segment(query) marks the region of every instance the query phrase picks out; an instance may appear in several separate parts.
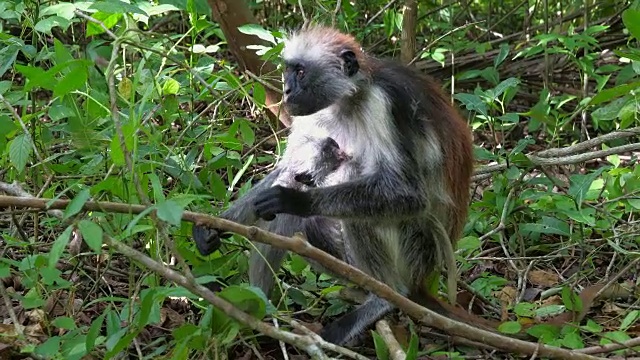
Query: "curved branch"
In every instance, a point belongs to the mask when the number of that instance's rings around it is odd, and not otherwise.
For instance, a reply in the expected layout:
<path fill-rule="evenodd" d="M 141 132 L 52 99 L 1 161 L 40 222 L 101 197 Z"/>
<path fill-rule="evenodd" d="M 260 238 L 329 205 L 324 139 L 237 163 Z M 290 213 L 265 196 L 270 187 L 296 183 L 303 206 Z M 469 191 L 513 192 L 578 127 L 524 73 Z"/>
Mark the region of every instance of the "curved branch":
<path fill-rule="evenodd" d="M 362 271 L 314 247 L 301 237 L 297 236 L 290 238 L 271 233 L 253 226 L 249 227 L 223 219 L 193 212 L 186 211 L 181 215 L 183 220 L 239 234 L 251 240 L 288 250 L 313 259 L 337 274 L 387 300 L 404 312 L 426 325 L 437 328 L 449 334 L 485 343 L 511 353 L 532 354 L 561 359 L 598 359 L 595 357 L 556 347 L 519 340 L 474 327 L 448 318 L 424 307 L 404 297 L 385 284 L 371 277 Z M 40 198 L 25 198 L 10 196 L 0 196 L 0 208 L 11 207 L 35 208 L 40 209 L 65 209 L 71 201 Z M 148 210 L 146 206 L 106 202 L 87 201 L 83 206 L 83 210 L 88 211 L 114 212 L 138 214 Z"/>

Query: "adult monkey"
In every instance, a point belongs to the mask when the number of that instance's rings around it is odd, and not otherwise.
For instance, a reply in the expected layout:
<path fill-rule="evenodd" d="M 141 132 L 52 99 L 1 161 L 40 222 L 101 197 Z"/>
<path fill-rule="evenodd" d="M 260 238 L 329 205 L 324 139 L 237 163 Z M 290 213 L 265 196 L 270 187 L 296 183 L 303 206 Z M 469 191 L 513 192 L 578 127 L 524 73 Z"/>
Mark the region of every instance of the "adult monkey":
<path fill-rule="evenodd" d="M 440 254 L 451 254 L 451 242 L 455 243 L 460 235 L 467 216 L 470 180 L 473 169 L 472 140 L 468 127 L 441 89 L 433 80 L 405 66 L 364 54 L 355 39 L 334 29 L 311 25 L 302 29 L 286 40 L 283 55 L 286 67 L 284 104 L 293 119 L 291 135 L 323 131 L 360 164 L 360 172 L 336 185 L 308 189 L 304 191 L 278 186 L 262 186 L 242 199 L 245 208 L 266 220 L 281 224 L 285 216 L 339 219 L 342 223 L 346 252 L 354 265 L 400 292 L 432 308 L 442 303 L 433 298 L 425 298 L 424 279 L 434 272 Z M 320 335 L 326 340 L 338 344 L 348 344 L 372 324 L 394 308 L 390 303 L 372 294 L 366 301 L 355 310 L 323 328 Z M 306 231 L 307 239 L 316 246 L 316 239 Z"/>

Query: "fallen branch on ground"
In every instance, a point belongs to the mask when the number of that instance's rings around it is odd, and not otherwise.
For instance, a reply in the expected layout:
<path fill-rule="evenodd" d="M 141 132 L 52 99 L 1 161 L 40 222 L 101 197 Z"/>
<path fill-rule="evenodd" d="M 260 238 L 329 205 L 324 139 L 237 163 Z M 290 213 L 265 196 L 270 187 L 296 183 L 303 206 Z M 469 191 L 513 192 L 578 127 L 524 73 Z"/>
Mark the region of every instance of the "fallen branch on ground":
<path fill-rule="evenodd" d="M 453 320 L 432 311 L 404 297 L 385 284 L 369 276 L 360 270 L 312 246 L 303 238 L 296 236 L 290 238 L 271 233 L 253 226 L 249 227 L 223 219 L 207 215 L 186 211 L 182 215 L 182 220 L 220 229 L 241 235 L 251 240 L 282 248 L 313 259 L 317 261 L 322 265 L 359 286 L 387 300 L 404 312 L 426 325 L 437 328 L 449 334 L 485 343 L 510 353 L 517 353 L 530 355 L 537 354 L 541 356 L 562 359 L 598 359 L 592 356 L 551 346 L 519 340 L 481 329 Z M 0 208 L 17 207 L 43 209 L 65 209 L 71 201 L 39 198 L 30 198 L 10 196 L 0 196 Z M 83 206 L 83 210 L 120 213 L 139 214 L 150 210 L 146 206 L 106 202 L 87 201 Z M 111 242 L 110 246 L 126 246 L 117 242 Z M 198 291 L 203 290 L 195 286 Z M 127 249 L 120 247 L 123 251 Z M 286 339 L 292 341 L 290 337 Z"/>

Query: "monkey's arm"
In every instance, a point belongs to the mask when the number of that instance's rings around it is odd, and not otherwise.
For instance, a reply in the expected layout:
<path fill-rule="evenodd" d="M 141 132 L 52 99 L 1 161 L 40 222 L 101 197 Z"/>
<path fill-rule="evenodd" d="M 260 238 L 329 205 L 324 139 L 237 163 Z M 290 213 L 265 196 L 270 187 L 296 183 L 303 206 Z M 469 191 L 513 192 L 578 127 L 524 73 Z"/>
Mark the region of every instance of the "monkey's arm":
<path fill-rule="evenodd" d="M 228 209 L 221 213 L 218 217 L 246 225 L 253 225 L 258 219 L 253 204 L 256 197 L 264 190 L 269 188 L 278 177 L 282 170 L 280 168 L 276 168 L 247 192 L 246 194 L 234 202 Z M 198 250 L 203 256 L 209 255 L 218 249 L 221 243 L 220 238 L 226 238 L 232 235 L 229 233 L 224 233 L 216 229 L 211 228 L 198 224 L 194 224 L 192 231 L 192 236 Z"/>
<path fill-rule="evenodd" d="M 308 191 L 302 191 L 275 186 L 262 191 L 255 199 L 254 205 L 258 216 L 267 219 L 279 213 L 284 213 L 301 216 L 324 216 L 345 219 L 360 219 L 364 218 L 379 219 L 405 217 L 412 217 L 423 213 L 428 204 L 419 180 L 413 181 L 407 180 L 389 170 L 380 172 L 351 181 L 332 186 L 308 189 Z"/>

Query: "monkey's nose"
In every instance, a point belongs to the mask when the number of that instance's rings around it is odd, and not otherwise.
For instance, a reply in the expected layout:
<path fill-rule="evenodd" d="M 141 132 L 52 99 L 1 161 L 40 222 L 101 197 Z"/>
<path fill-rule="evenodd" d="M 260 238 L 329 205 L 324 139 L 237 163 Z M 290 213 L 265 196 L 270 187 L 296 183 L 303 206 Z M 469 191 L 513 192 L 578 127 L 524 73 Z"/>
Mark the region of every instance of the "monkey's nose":
<path fill-rule="evenodd" d="M 284 93 L 285 95 L 289 95 L 291 92 L 292 91 L 290 86 L 285 85 L 284 89 Z"/>

